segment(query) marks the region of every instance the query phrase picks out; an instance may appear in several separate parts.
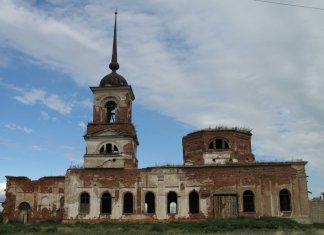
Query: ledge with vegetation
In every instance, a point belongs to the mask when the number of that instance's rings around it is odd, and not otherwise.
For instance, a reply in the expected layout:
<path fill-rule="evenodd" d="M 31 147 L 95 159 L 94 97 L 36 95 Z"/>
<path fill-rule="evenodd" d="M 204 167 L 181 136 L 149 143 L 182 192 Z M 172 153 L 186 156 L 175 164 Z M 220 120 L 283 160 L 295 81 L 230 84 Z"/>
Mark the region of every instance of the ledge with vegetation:
<path fill-rule="evenodd" d="M 300 224 L 294 221 L 287 219 L 269 217 L 253 218 L 248 218 L 238 217 L 240 218 L 211 220 L 195 222 L 173 222 L 162 224 L 121 224 L 111 223 L 89 224 L 84 223 L 70 224 L 64 224 L 53 222 L 45 222 L 37 224 L 25 225 L 17 223 L 10 223 L 5 225 L 1 224 L 0 227 L 0 234 L 3 235 L 29 234 L 38 235 L 45 234 L 68 235 L 72 234 L 85 235 L 94 234 L 98 235 L 103 234 L 124 234 L 128 235 L 139 234 L 196 234 L 225 234 L 229 235 L 234 234 L 272 234 L 276 233 L 283 234 L 324 234 L 324 224 Z"/>

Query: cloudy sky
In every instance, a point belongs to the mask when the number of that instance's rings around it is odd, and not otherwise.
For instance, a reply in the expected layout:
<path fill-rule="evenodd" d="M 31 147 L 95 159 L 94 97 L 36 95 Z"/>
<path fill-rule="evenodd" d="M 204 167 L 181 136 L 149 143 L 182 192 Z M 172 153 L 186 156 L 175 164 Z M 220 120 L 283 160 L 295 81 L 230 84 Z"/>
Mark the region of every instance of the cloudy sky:
<path fill-rule="evenodd" d="M 133 120 L 136 126 L 140 143 L 138 154 L 140 167 L 167 163 L 182 164 L 181 137 L 187 133 L 202 128 L 223 125 L 253 128 L 253 150 L 258 161 L 288 161 L 300 159 L 308 161 L 307 169 L 310 197 L 317 196 L 324 191 L 324 109 L 324 25 L 324 4 L 322 0 L 278 0 L 274 2 L 304 6 L 300 7 L 250 0 L 215 0 L 195 1 L 187 0 L 167 1 L 163 0 L 149 1 L 89 1 L 54 0 L 40 1 L 0 0 L 0 90 L 1 94 L 0 143 L 0 188 L 4 187 L 5 175 L 24 175 L 34 179 L 47 175 L 64 175 L 68 166 L 82 164 L 85 145 L 83 138 L 85 127 L 92 117 L 92 94 L 88 86 L 98 86 L 101 78 L 110 72 L 108 66 L 111 54 L 114 10 L 118 8 L 118 53 L 121 73 L 132 86 L 136 97 L 133 112 Z"/>

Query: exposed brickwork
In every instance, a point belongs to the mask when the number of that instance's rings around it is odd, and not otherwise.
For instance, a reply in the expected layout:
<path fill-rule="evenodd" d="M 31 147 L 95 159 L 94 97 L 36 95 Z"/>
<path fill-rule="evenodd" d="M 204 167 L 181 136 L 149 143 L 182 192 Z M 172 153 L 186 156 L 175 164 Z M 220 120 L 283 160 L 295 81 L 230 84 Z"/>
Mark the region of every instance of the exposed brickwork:
<path fill-rule="evenodd" d="M 136 138 L 136 133 L 134 125 L 130 123 L 126 124 L 116 123 L 109 124 L 93 123 L 89 123 L 87 127 L 87 135 L 91 135 L 101 131 L 108 130 L 110 129 L 118 133 L 125 134 L 127 134 L 132 137 Z"/>
<path fill-rule="evenodd" d="M 230 130 L 202 130 L 187 135 L 183 137 L 183 141 L 184 163 L 192 165 L 204 165 L 204 161 L 203 156 L 204 153 L 211 153 L 215 151 L 209 149 L 209 145 L 212 140 L 217 138 L 221 138 L 226 140 L 229 145 L 229 149 L 227 150 L 230 154 L 232 159 L 236 159 L 240 162 L 255 162 L 254 156 L 251 151 L 251 135 L 253 134 L 248 133 Z M 225 150 L 219 150 L 219 154 L 220 153 Z"/>
<path fill-rule="evenodd" d="M 4 213 L 5 223 L 9 220 L 20 220 L 20 214 L 19 205 L 22 203 L 27 203 L 31 206 L 27 213 L 29 223 L 30 222 L 37 222 L 47 220 L 62 220 L 64 211 L 60 204 L 60 198 L 64 197 L 64 184 L 65 178 L 64 176 L 54 177 L 45 177 L 38 179 L 40 180 L 33 181 L 26 177 L 17 177 L 7 176 L 6 200 L 4 204 Z M 43 205 L 42 202 L 43 199 L 50 199 L 47 205 Z"/>

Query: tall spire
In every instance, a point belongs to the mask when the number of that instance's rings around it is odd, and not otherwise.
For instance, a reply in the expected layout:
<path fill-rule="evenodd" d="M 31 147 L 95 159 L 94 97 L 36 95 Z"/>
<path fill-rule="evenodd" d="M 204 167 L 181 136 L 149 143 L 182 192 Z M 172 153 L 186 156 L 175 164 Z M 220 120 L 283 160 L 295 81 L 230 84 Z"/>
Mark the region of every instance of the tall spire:
<path fill-rule="evenodd" d="M 119 69 L 119 65 L 117 61 L 117 32 L 116 28 L 117 20 L 117 9 L 115 12 L 115 20 L 114 29 L 113 46 L 111 62 L 109 65 L 109 68 L 114 72 Z"/>

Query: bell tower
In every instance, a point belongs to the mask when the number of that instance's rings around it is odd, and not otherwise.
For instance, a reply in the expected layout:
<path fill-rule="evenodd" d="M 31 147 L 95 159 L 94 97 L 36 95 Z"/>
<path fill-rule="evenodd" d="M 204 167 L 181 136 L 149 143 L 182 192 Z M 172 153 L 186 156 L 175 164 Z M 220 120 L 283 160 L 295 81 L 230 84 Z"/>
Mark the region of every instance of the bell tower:
<path fill-rule="evenodd" d="M 115 19 L 112 54 L 111 62 L 108 67 L 113 71 L 101 80 L 99 87 L 92 87 L 90 88 L 93 93 L 94 100 L 93 113 L 93 122 L 88 123 L 86 133 L 84 137 L 86 144 L 86 152 L 84 158 L 84 168 L 137 168 L 137 160 L 136 153 L 138 141 L 134 125 L 132 123 L 132 103 L 135 99 L 132 88 L 127 82 L 125 78 L 116 72 L 119 68 L 117 57 L 117 35 L 116 24 L 117 12 L 115 12 Z"/>

